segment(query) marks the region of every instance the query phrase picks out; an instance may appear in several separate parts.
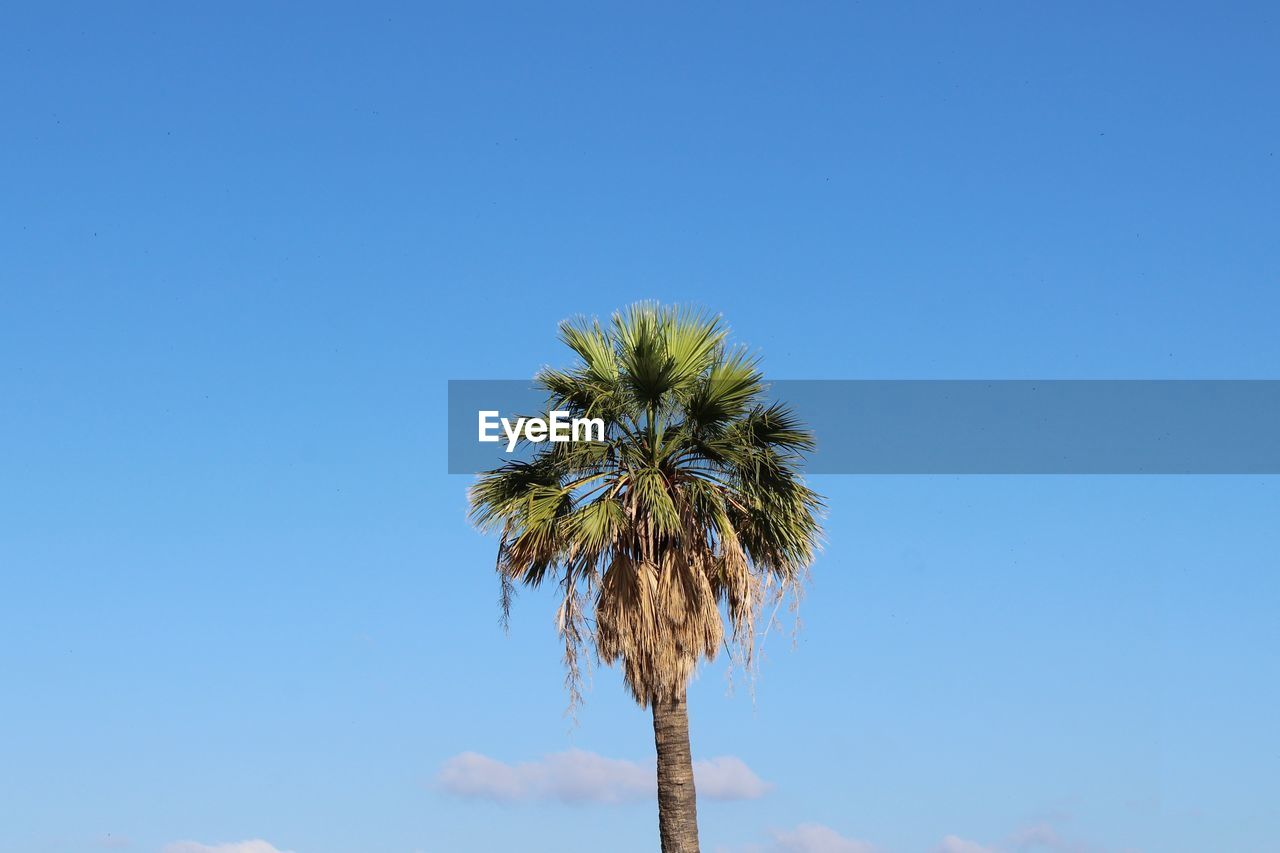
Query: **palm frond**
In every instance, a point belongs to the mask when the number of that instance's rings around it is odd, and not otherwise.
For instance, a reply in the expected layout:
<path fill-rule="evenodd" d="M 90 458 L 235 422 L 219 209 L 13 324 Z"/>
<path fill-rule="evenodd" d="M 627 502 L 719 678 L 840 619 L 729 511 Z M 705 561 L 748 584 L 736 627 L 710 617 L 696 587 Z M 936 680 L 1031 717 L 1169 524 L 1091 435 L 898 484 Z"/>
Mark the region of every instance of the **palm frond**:
<path fill-rule="evenodd" d="M 570 368 L 545 368 L 536 377 L 552 408 L 605 419 L 605 440 L 535 446 L 530 460 L 508 463 L 480 476 L 470 490 L 471 519 L 484 531 L 502 531 L 497 563 L 505 612 L 516 584 L 535 585 L 556 576 L 563 595 L 556 626 L 565 644 L 566 682 L 574 705 L 580 700 L 581 650 L 588 644 L 602 661 L 620 664 L 626 685 L 641 705 L 681 695 L 700 661 L 713 659 L 723 642 L 729 644 L 735 660 L 751 663 L 760 609 L 786 591 L 797 589 L 817 550 L 823 501 L 800 477 L 804 453 L 815 447 L 812 434 L 786 405 L 764 402 L 767 389 L 756 356 L 726 343 L 727 332 L 719 318 L 700 311 L 640 303 L 616 313 L 608 326 L 579 317 L 560 324 L 560 338 L 578 360 Z"/>

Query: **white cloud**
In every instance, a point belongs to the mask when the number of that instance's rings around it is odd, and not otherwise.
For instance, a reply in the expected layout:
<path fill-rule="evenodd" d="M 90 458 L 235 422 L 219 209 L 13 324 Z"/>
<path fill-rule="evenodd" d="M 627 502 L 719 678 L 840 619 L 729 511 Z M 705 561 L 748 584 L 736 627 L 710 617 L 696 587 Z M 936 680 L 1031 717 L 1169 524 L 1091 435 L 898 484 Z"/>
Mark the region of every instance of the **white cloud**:
<path fill-rule="evenodd" d="M 1032 848 L 1038 846 L 1047 848 L 1054 851 L 1063 851 L 1079 849 L 1078 846 L 1070 844 L 1064 840 L 1055 828 L 1047 822 L 1041 822 L 1023 828 L 1014 833 L 1010 841 L 1017 849 Z"/>
<path fill-rule="evenodd" d="M 546 756 L 538 761 L 511 765 L 471 751 L 447 759 L 436 777 L 436 783 L 442 790 L 458 796 L 508 803 L 523 801 L 556 801 L 568 803 L 621 803 L 652 799 L 657 792 L 654 764 L 607 758 L 585 750 L 571 750 Z M 700 798 L 715 800 L 756 799 L 771 789 L 740 759 L 732 756 L 694 762 L 695 780 Z"/>
<path fill-rule="evenodd" d="M 986 846 L 952 835 L 947 835 L 936 849 L 936 853 L 1000 853 L 996 848 Z"/>
<path fill-rule="evenodd" d="M 1065 837 L 1050 820 L 1026 825 L 1011 833 L 998 843 L 988 845 L 949 834 L 932 848 L 932 853 L 1102 853 L 1109 848 L 1098 847 Z M 869 842 L 844 836 L 823 824 L 805 823 L 788 830 L 773 829 L 768 833 L 772 840 L 768 842 L 716 848 L 716 853 L 875 853 L 879 848 Z M 1141 853 L 1127 849 L 1118 853 Z"/>
<path fill-rule="evenodd" d="M 581 749 L 546 756 L 541 761 L 516 764 L 508 764 L 474 752 L 464 753 L 447 760 L 436 779 L 444 790 L 456 795 L 505 802 L 529 800 L 556 800 L 564 802 L 592 802 L 615 803 L 645 799 L 653 795 L 656 783 L 651 769 L 629 761 L 607 758 Z"/>
<path fill-rule="evenodd" d="M 804 823 L 790 830 L 772 830 L 773 844 L 766 848 L 770 853 L 874 853 L 875 849 L 870 843 L 846 837 L 826 826 L 814 823 Z"/>
<path fill-rule="evenodd" d="M 1012 849 L 1021 853 L 1032 853 L 1032 851 L 1050 851 L 1050 853 L 1102 853 L 1106 848 L 1065 836 L 1052 822 L 1043 821 L 1020 828 L 1009 838 Z"/>
<path fill-rule="evenodd" d="M 946 837 L 936 849 L 936 853 L 1038 853 L 1042 851 L 1049 853 L 1087 853 L 1092 850 L 1101 853 L 1102 849 L 1065 837 L 1049 820 L 1020 827 L 999 844 L 985 845 L 952 835 Z"/>
<path fill-rule="evenodd" d="M 240 842 L 208 845 L 190 841 L 175 842 L 164 847 L 163 853 L 292 853 L 292 851 L 281 851 L 266 841 L 260 840 L 248 840 Z"/>
<path fill-rule="evenodd" d="M 770 791 L 772 786 L 759 778 L 741 759 L 730 756 L 694 761 L 695 786 L 700 799 L 704 797 L 715 800 L 735 800 L 758 799 Z"/>

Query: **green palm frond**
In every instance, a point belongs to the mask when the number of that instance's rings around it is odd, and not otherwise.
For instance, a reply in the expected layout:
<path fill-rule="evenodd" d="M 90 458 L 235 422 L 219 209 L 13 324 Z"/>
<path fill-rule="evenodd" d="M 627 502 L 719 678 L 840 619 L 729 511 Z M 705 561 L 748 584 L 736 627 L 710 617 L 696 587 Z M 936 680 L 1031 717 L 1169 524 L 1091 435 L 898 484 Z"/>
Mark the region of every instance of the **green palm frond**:
<path fill-rule="evenodd" d="M 608 326 L 581 317 L 560 324 L 560 338 L 577 359 L 568 369 L 545 368 L 536 378 L 553 408 L 605 419 L 605 440 L 539 445 L 529 461 L 511 462 L 481 475 L 470 491 L 471 517 L 482 530 L 501 531 L 498 559 L 505 608 L 514 584 L 536 585 L 554 576 L 564 594 L 558 620 L 574 698 L 580 646 L 590 642 L 601 660 L 621 663 L 625 682 L 641 705 L 680 695 L 700 660 L 714 658 L 725 637 L 724 618 L 738 659 L 750 660 L 758 614 L 768 595 L 795 588 L 817 552 L 823 501 L 801 478 L 802 455 L 814 447 L 813 436 L 789 408 L 766 400 L 766 387 L 756 356 L 726 343 L 727 332 L 719 318 L 694 310 L 641 303 L 616 313 Z"/>

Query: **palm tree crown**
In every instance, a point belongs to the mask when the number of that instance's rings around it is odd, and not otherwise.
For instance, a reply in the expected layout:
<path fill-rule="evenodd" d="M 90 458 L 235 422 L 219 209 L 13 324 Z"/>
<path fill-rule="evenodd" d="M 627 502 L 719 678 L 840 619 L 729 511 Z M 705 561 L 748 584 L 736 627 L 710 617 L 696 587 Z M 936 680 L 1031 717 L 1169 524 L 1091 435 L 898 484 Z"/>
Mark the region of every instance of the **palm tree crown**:
<path fill-rule="evenodd" d="M 764 599 L 796 588 L 815 553 L 822 501 L 800 477 L 801 454 L 813 447 L 813 438 L 786 407 L 765 401 L 766 387 L 755 356 L 728 344 L 720 318 L 645 302 L 615 314 L 609 326 L 580 318 L 561 323 L 560 338 L 578 357 L 572 368 L 542 370 L 535 381 L 549 395 L 550 408 L 605 421 L 604 441 L 541 444 L 531 456 L 482 474 L 469 493 L 474 522 L 501 535 L 497 565 L 503 584 L 504 615 L 514 586 L 555 580 L 564 594 L 558 614 L 573 702 L 577 700 L 578 654 L 588 644 L 607 663 L 621 662 L 626 685 L 641 706 L 680 700 L 700 658 L 713 659 L 723 643 L 749 661 L 755 641 L 755 622 Z"/>

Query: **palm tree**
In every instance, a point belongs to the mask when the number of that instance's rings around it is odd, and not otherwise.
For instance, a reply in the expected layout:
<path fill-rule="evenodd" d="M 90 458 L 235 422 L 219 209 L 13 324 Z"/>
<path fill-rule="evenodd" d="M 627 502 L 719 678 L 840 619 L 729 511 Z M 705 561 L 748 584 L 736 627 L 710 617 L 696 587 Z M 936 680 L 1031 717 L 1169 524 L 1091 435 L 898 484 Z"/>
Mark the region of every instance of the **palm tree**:
<path fill-rule="evenodd" d="M 699 843 L 685 689 L 700 659 L 712 660 L 722 645 L 749 667 L 761 605 L 797 588 L 814 557 L 822 499 L 800 477 L 801 453 L 813 447 L 813 438 L 786 407 L 764 401 L 766 387 L 756 359 L 743 348 L 729 346 L 720 318 L 644 302 L 615 314 L 608 328 L 593 319 L 562 322 L 558 336 L 578 357 L 571 369 L 543 369 L 535 381 L 548 393 L 551 409 L 605 420 L 604 441 L 540 444 L 531 456 L 482 474 L 470 492 L 471 514 L 480 529 L 501 533 L 497 561 L 505 619 L 515 585 L 556 581 L 563 596 L 556 620 L 564 643 L 571 704 L 578 702 L 579 653 L 588 645 L 605 663 L 621 662 L 624 681 L 637 703 L 652 710 L 656 746 L 660 837 L 663 853 L 698 853 Z"/>

